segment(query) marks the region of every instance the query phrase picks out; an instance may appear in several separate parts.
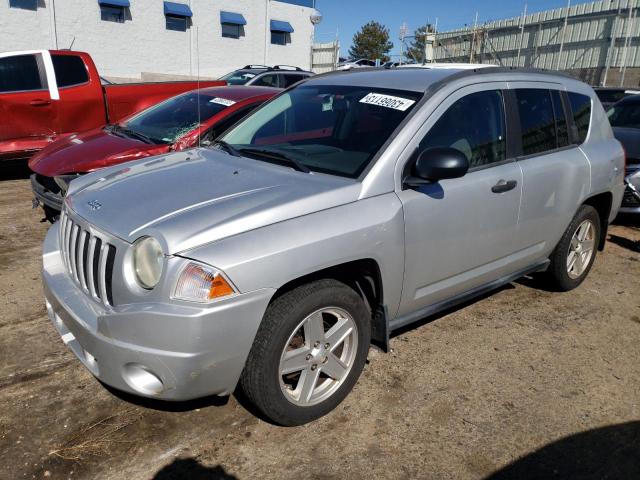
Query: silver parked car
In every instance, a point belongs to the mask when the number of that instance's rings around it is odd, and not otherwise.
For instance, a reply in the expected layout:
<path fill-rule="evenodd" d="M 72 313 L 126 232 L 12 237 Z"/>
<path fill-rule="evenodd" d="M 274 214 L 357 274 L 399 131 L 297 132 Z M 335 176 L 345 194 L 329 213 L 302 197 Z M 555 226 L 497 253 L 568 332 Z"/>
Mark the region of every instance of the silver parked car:
<path fill-rule="evenodd" d="M 44 244 L 44 282 L 48 313 L 63 340 L 96 377 L 119 390 L 172 401 L 232 393 L 237 386 L 264 416 L 281 425 L 300 425 L 328 413 L 349 393 L 361 373 L 371 342 L 386 349 L 391 332 L 532 272 L 545 272 L 549 282 L 562 292 L 577 287 L 587 275 L 621 203 L 624 172 L 623 152 L 592 89 L 580 81 L 547 73 L 494 68 L 481 70 L 433 69 L 364 70 L 314 77 L 272 99 L 225 133 L 212 149 L 195 149 L 116 166 L 72 181 L 60 221 L 51 227 Z"/>

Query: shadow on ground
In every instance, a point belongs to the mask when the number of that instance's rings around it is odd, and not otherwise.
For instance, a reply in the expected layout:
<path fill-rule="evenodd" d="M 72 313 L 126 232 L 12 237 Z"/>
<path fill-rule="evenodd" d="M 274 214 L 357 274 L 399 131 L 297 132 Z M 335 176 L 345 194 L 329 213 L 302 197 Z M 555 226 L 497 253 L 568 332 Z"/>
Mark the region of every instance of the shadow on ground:
<path fill-rule="evenodd" d="M 177 459 L 157 472 L 152 480 L 237 480 L 237 477 L 226 473 L 223 467 L 219 465 L 212 467 L 203 466 L 197 459 L 191 458 L 184 458 L 182 459 Z"/>
<path fill-rule="evenodd" d="M 484 480 L 507 480 L 516 479 L 523 480 L 576 479 L 585 480 L 608 479 L 640 479 L 640 420 L 591 430 L 557 440 L 527 455 L 489 476 Z"/>
<path fill-rule="evenodd" d="M 640 252 L 640 241 L 636 241 L 623 237 L 616 235 L 611 234 L 609 237 L 609 241 L 634 252 Z"/>

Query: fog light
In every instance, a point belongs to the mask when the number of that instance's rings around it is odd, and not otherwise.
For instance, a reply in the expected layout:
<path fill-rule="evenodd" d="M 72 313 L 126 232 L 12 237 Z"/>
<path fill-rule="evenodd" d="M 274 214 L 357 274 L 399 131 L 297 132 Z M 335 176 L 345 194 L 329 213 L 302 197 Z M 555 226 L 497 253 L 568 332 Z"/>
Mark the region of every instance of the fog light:
<path fill-rule="evenodd" d="M 123 366 L 123 378 L 128 385 L 133 389 L 138 392 L 145 395 L 157 395 L 163 391 L 164 387 L 160 379 L 146 367 L 142 365 L 130 363 Z"/>

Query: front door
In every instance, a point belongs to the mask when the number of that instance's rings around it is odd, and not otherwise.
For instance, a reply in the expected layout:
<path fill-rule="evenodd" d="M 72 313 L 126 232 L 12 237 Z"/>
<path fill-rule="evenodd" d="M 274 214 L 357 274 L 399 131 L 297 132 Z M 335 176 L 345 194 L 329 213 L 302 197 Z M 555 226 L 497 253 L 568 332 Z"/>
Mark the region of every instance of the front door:
<path fill-rule="evenodd" d="M 462 178 L 445 180 L 414 189 L 404 189 L 398 193 L 403 204 L 405 220 L 405 276 L 399 316 L 408 314 L 458 295 L 510 273 L 514 267 L 513 260 L 519 256 L 518 246 L 514 239 L 517 229 L 522 183 L 521 167 L 510 156 L 507 146 L 508 127 L 505 111 L 505 83 L 488 83 L 461 89 L 442 103 L 429 118 L 416 137 L 416 153 L 432 147 L 449 147 L 458 149 L 466 155 L 471 168 Z"/>
<path fill-rule="evenodd" d="M 0 56 L 0 143 L 0 152 L 42 148 L 56 132 L 55 113 L 50 94 L 42 59 L 42 55 L 38 53 L 24 53 L 26 54 Z"/>

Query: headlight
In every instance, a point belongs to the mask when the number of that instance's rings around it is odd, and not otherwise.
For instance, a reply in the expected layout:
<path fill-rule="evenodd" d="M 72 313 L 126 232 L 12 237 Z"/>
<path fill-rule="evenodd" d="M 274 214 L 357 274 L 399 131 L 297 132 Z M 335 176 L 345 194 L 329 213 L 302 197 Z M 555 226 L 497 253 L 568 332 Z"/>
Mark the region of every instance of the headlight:
<path fill-rule="evenodd" d="M 235 294 L 236 290 L 234 288 L 219 271 L 212 267 L 193 262 L 189 262 L 179 276 L 174 293 L 174 297 L 178 299 L 202 303 L 208 303 L 217 299 Z"/>
<path fill-rule="evenodd" d="M 133 248 L 133 268 L 137 282 L 145 289 L 152 289 L 158 284 L 163 270 L 164 261 L 162 248 L 158 241 L 151 237 L 143 237 L 135 242 Z"/>

